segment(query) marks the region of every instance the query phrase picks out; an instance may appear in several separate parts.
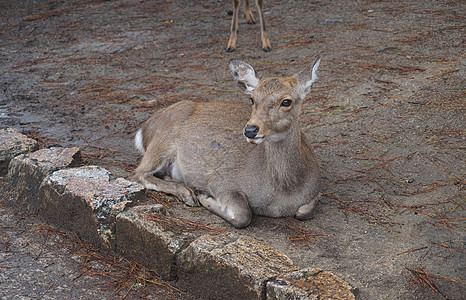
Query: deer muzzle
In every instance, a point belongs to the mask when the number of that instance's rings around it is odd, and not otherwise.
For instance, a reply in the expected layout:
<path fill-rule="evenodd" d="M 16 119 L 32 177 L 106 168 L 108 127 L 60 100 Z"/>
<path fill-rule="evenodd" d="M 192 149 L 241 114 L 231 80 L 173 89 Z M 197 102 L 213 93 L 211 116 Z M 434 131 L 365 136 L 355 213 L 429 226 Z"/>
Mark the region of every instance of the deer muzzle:
<path fill-rule="evenodd" d="M 260 130 L 258 126 L 252 125 L 247 125 L 244 130 L 244 133 L 243 133 L 249 143 L 256 144 L 260 144 L 264 139 L 264 137 L 260 136 L 257 135 L 259 131 Z"/>
<path fill-rule="evenodd" d="M 259 131 L 259 127 L 254 125 L 250 126 L 251 125 L 247 125 L 244 130 L 244 136 L 250 139 L 255 139 Z"/>

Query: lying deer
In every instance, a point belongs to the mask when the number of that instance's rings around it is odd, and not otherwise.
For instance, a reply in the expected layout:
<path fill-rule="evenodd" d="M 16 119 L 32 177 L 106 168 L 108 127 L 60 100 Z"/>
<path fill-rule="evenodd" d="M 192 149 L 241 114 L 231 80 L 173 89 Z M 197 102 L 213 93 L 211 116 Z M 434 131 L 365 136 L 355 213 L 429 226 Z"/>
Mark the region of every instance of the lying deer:
<path fill-rule="evenodd" d="M 228 44 L 226 51 L 231 52 L 235 51 L 237 38 L 238 24 L 239 19 L 238 17 L 241 0 L 233 0 L 233 4 L 234 8 L 233 14 L 230 31 L 230 36 Z M 261 29 L 261 35 L 262 47 L 263 51 L 268 52 L 272 50 L 270 42 L 267 33 L 265 25 L 263 10 L 263 0 L 256 0 L 256 5 L 259 13 L 259 17 Z M 244 0 L 244 13 L 248 24 L 255 24 L 255 20 L 249 6 L 249 0 Z"/>
<path fill-rule="evenodd" d="M 312 147 L 299 127 L 298 120 L 302 104 L 312 85 L 317 78 L 316 72 L 320 62 L 320 58 L 304 70 L 291 77 L 271 78 L 258 79 L 254 69 L 246 63 L 238 60 L 230 60 L 230 67 L 234 77 L 241 89 L 250 96 L 248 104 L 241 101 L 220 101 L 196 103 L 189 101 L 182 101 L 158 111 L 142 125 L 135 138 L 135 145 L 144 155 L 134 174 L 134 179 L 143 184 L 146 188 L 175 195 L 190 206 L 197 205 L 197 200 L 205 207 L 238 228 L 246 227 L 250 223 L 252 214 L 274 217 L 293 216 L 299 219 L 309 219 L 312 215 L 320 188 L 321 181 L 319 166 L 313 153 Z M 197 197 L 194 191 L 205 193 Z"/>

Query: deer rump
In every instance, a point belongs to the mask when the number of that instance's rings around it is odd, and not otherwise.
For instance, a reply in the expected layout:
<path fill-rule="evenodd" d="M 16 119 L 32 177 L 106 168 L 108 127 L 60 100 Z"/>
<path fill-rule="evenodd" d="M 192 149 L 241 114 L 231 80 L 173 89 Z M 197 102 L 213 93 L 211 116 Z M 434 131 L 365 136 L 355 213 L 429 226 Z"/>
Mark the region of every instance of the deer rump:
<path fill-rule="evenodd" d="M 298 119 L 302 100 L 307 93 L 303 84 L 301 89 L 296 87 L 300 80 L 273 78 L 260 81 L 249 74 L 243 74 L 248 82 L 241 82 L 237 79 L 256 100 L 252 105 L 241 101 L 221 101 L 196 103 L 189 101 L 183 101 L 157 111 L 152 117 L 143 124 L 135 139 L 136 147 L 145 155 L 135 172 L 134 179 L 142 183 L 145 187 L 175 195 L 189 205 L 196 205 L 198 202 L 236 227 L 241 228 L 247 226 L 251 220 L 251 213 L 271 217 L 293 216 L 302 219 L 310 219 L 320 187 L 320 171 L 311 147 L 304 134 L 299 130 Z M 284 87 L 280 87 L 290 104 L 281 99 L 267 95 L 268 85 L 289 86 L 297 94 L 292 96 Z M 257 129 L 257 133 L 260 138 L 247 138 L 242 134 L 252 121 Z M 289 124 L 280 132 L 269 123 L 278 123 Z M 236 78 L 243 70 L 232 70 Z M 247 67 L 249 72 L 254 69 L 245 63 L 241 67 Z M 280 95 L 275 91 L 270 91 L 274 95 Z M 202 194 L 196 195 L 193 189 Z"/>

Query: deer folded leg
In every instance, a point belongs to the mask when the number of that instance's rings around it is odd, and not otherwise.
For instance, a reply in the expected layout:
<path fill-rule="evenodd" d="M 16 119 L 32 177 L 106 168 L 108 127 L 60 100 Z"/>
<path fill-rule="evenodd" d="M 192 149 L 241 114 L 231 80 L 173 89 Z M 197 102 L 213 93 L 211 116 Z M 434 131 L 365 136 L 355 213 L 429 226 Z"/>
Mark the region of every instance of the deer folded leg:
<path fill-rule="evenodd" d="M 154 176 L 167 165 L 167 162 L 162 159 L 158 154 L 160 150 L 155 147 L 150 147 L 148 151 L 153 155 L 144 155 L 138 168 L 136 169 L 132 179 L 142 184 L 145 188 L 170 194 L 178 197 L 178 198 L 189 206 L 199 206 L 199 202 L 197 200 L 193 191 L 185 185 L 183 183 L 175 181 L 162 179 Z"/>
<path fill-rule="evenodd" d="M 252 214 L 250 209 L 245 195 L 239 192 L 231 192 L 227 193 L 224 193 L 219 196 L 215 198 L 205 195 L 199 195 L 199 202 L 206 208 L 230 223 L 237 228 L 243 228 L 248 226 L 252 218 Z"/>
<path fill-rule="evenodd" d="M 162 179 L 156 177 L 149 173 L 138 177 L 138 181 L 142 183 L 145 188 L 173 195 L 177 197 L 187 205 L 190 206 L 199 206 L 199 202 L 197 200 L 193 190 L 189 188 L 182 183 L 174 181 L 169 181 Z"/>

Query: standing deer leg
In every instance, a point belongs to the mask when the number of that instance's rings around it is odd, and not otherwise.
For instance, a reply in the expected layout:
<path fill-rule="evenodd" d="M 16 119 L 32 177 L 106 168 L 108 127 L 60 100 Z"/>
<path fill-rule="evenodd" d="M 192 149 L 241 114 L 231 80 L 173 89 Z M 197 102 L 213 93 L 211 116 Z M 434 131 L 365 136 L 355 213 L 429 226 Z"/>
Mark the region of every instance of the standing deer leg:
<path fill-rule="evenodd" d="M 252 13 L 250 9 L 249 2 L 249 0 L 244 0 L 244 12 L 246 20 L 248 24 L 256 24 L 256 22 Z"/>
<path fill-rule="evenodd" d="M 263 10 L 263 0 L 256 0 L 256 5 L 258 9 L 259 13 L 260 22 L 261 28 L 261 35 L 262 47 L 263 51 L 268 52 L 272 50 L 269 38 L 266 30 L 264 17 Z"/>
<path fill-rule="evenodd" d="M 240 0 L 233 0 L 234 9 L 232 19 L 230 31 L 230 36 L 228 44 L 226 51 L 231 52 L 235 51 L 236 47 L 237 35 L 239 18 L 238 17 L 239 10 L 240 4 Z"/>
<path fill-rule="evenodd" d="M 216 196 L 216 198 L 210 197 L 206 195 L 199 195 L 199 201 L 205 208 L 219 216 L 230 223 L 237 228 L 243 228 L 249 225 L 251 221 L 252 217 L 252 213 L 249 207 L 246 196 L 242 193 L 238 192 L 228 192 Z"/>

